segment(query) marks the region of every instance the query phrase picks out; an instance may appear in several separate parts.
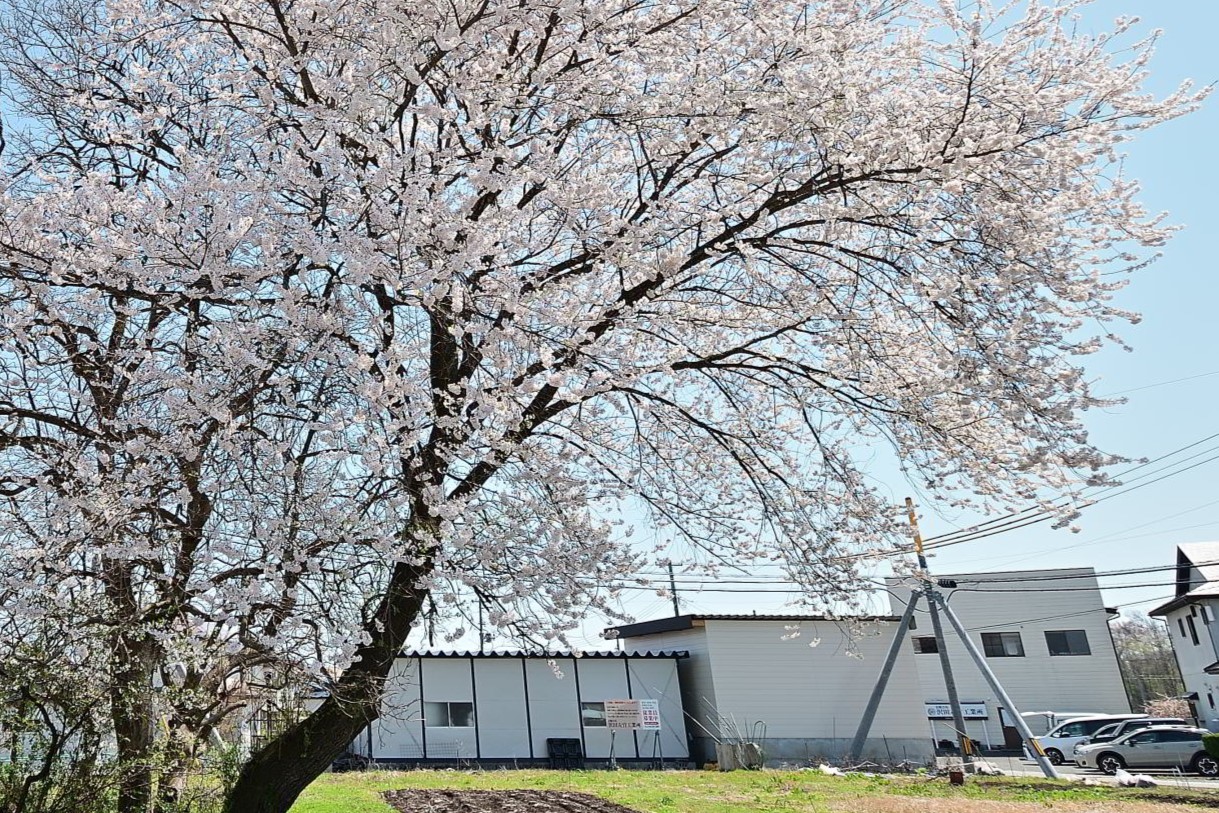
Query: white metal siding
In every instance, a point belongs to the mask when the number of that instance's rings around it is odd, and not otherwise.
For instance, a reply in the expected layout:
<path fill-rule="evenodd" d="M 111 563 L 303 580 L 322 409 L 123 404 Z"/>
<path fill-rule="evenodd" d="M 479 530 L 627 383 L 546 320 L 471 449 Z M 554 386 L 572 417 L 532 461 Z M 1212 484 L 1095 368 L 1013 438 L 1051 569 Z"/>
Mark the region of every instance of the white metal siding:
<path fill-rule="evenodd" d="M 803 622 L 798 638 L 784 640 L 791 622 L 754 620 L 730 621 L 708 619 L 706 625 L 708 646 L 715 652 L 714 681 L 718 714 L 746 736 L 755 736 L 754 725 L 762 724 L 768 739 L 852 738 L 897 625 L 893 622 L 872 623 L 853 631 L 855 655 L 849 654 L 847 633 L 839 624 L 827 621 Z M 927 738 L 927 729 L 920 700 L 905 688 L 918 684 L 912 654 L 904 648 L 894 667 L 888 690 L 872 726 L 871 738 Z"/>
<path fill-rule="evenodd" d="M 424 756 L 422 741 L 422 708 L 420 700 L 419 673 L 419 661 L 415 659 L 398 658 L 395 662 L 388 677 L 385 696 L 382 703 L 380 717 L 373 725 L 373 757 L 389 759 L 420 758 Z M 356 746 L 361 753 L 366 750 L 365 734 L 360 734 Z"/>
<path fill-rule="evenodd" d="M 480 756 L 484 758 L 529 758 L 530 754 L 522 662 L 519 658 L 474 659 L 475 681 L 475 715 L 479 734 Z"/>
<path fill-rule="evenodd" d="M 715 684 L 712 671 L 712 657 L 708 644 L 705 628 L 700 625 L 690 629 L 667 632 L 625 639 L 623 645 L 626 650 L 683 651 L 689 652 L 689 657 L 678 662 L 677 668 L 680 678 L 681 701 L 688 720 L 692 736 L 697 737 L 711 736 L 719 737 L 720 733 L 716 725 L 714 710 L 716 706 Z"/>
<path fill-rule="evenodd" d="M 474 692 L 472 681 L 472 659 L 468 658 L 421 658 L 423 677 L 423 698 L 425 702 L 474 702 Z M 426 736 L 427 758 L 475 758 L 478 752 L 477 735 L 477 714 L 474 727 L 442 727 L 427 725 Z"/>
<path fill-rule="evenodd" d="M 657 732 L 647 731 L 638 732 L 639 752 L 641 757 L 688 758 L 688 746 L 678 673 L 677 660 L 668 658 L 625 660 L 629 670 L 631 697 L 658 699 L 662 726 L 657 742 Z"/>
<path fill-rule="evenodd" d="M 547 756 L 546 738 L 581 738 L 580 718 L 572 660 L 564 658 L 556 659 L 555 664 L 563 676 L 558 677 L 544 659 L 526 659 L 526 668 L 529 700 L 528 704 L 531 721 L 534 752 L 539 759 Z"/>
<path fill-rule="evenodd" d="M 574 672 L 578 677 L 581 702 L 602 702 L 606 700 L 629 699 L 625 660 L 581 658 L 574 661 Z M 584 727 L 585 756 L 592 758 L 606 758 L 610 756 L 611 731 L 605 727 Z M 615 756 L 619 758 L 635 758 L 637 754 L 634 737 L 631 732 L 618 732 L 613 734 Z"/>

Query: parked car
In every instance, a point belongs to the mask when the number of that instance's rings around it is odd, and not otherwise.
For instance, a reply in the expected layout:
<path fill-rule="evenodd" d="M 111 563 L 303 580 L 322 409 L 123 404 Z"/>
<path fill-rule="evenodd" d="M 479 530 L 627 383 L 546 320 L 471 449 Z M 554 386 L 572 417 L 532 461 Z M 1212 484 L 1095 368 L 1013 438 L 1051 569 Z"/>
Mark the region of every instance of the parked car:
<path fill-rule="evenodd" d="M 1148 718 L 1143 718 L 1127 720 L 1111 724 L 1098 730 L 1075 746 L 1075 750 L 1085 745 L 1112 741 L 1124 735 L 1136 730 L 1153 726 L 1167 726 L 1190 727 L 1191 723 L 1179 718 Z"/>
<path fill-rule="evenodd" d="M 1208 732 L 1204 729 L 1181 726 L 1153 726 L 1128 733 L 1113 741 L 1081 746 L 1076 754 L 1076 764 L 1081 767 L 1097 769 L 1107 774 L 1114 774 L 1118 769 L 1175 768 L 1192 771 L 1207 777 L 1219 776 L 1219 760 L 1207 753 L 1202 744 L 1202 736 Z"/>
<path fill-rule="evenodd" d="M 1053 729 L 1045 735 L 1035 738 L 1052 764 L 1059 765 L 1066 761 L 1066 755 L 1072 755 L 1074 746 L 1107 725 L 1127 720 L 1148 717 L 1142 714 L 1109 714 L 1075 718 L 1064 722 Z M 1032 759 L 1026 744 L 1025 749 L 1026 758 Z"/>

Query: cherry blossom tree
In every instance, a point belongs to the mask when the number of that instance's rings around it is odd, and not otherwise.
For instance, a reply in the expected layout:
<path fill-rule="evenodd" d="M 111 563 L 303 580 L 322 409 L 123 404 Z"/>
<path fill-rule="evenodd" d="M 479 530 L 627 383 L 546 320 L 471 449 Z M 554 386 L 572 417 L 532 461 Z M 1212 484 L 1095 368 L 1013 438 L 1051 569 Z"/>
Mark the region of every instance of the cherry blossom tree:
<path fill-rule="evenodd" d="M 1130 318 L 1111 297 L 1171 231 L 1139 206 L 1117 151 L 1128 138 L 1199 103 L 1188 87 L 1162 100 L 1141 90 L 1151 40 L 1128 44 L 1075 31 L 1079 1 L 1006 7 L 879 0 L 835 2 L 465 2 L 405 5 L 365 0 L 63 0 L 56 6 L 7 0 L 8 44 L 0 56 L 10 111 L 0 212 L 0 293 L 8 313 L 0 340 L 0 447 L 12 589 L 94 590 L 114 643 L 112 717 L 133 764 L 143 760 L 148 676 L 193 652 L 200 696 L 217 697 L 260 665 L 336 676 L 321 707 L 251 757 L 227 801 L 228 811 L 281 811 L 377 715 L 382 682 L 426 605 L 477 593 L 497 623 L 548 641 L 609 599 L 640 563 L 624 515 L 663 526 L 707 561 L 782 560 L 818 608 L 850 607 L 865 588 L 859 564 L 897 544 L 891 507 L 868 479 L 860 449 L 884 442 L 936 496 L 985 508 L 1018 504 L 1103 479 L 1110 457 L 1090 445 L 1080 416 L 1098 401 L 1080 364 Z M 151 778 L 130 780 L 123 811 L 145 809 Z"/>

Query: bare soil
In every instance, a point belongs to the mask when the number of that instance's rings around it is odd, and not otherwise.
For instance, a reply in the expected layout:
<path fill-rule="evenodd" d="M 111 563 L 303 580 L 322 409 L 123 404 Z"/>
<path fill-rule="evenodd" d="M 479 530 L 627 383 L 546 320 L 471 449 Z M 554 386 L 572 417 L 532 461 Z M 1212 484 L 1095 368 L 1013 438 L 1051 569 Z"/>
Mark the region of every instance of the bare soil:
<path fill-rule="evenodd" d="M 420 790 L 387 791 L 383 796 L 388 804 L 401 813 L 639 813 L 632 809 L 590 794 L 574 792 L 525 790 Z"/>

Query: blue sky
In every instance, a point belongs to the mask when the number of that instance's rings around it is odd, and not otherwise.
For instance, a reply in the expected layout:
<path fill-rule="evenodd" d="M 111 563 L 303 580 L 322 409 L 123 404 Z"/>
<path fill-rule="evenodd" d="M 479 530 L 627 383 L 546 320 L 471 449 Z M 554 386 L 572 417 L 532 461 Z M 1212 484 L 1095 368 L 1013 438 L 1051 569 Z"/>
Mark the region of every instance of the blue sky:
<path fill-rule="evenodd" d="M 1129 403 L 1087 416 L 1087 425 L 1101 448 L 1132 458 L 1155 458 L 1219 432 L 1219 340 L 1219 278 L 1213 272 L 1216 237 L 1219 233 L 1219 166 L 1213 146 L 1219 134 L 1219 94 L 1197 111 L 1145 134 L 1127 147 L 1126 175 L 1140 180 L 1147 209 L 1169 212 L 1169 221 L 1183 227 L 1152 266 L 1134 275 L 1117 304 L 1143 314 L 1141 323 L 1120 331 L 1135 352 L 1111 348 L 1090 359 L 1098 394 L 1124 394 Z M 1045 523 L 950 547 L 932 556 L 931 569 L 940 573 L 1087 566 L 1104 571 L 1173 564 L 1176 543 L 1219 539 L 1219 463 L 1217 459 L 1087 508 L 1079 521 L 1080 533 L 1052 529 Z M 1137 15 L 1140 35 L 1162 28 L 1147 87 L 1160 96 L 1171 92 L 1185 78 L 1204 86 L 1219 81 L 1219 50 L 1213 36 L 1219 29 L 1219 3 L 1196 0 L 1098 0 L 1080 24 L 1091 33 L 1110 29 L 1115 17 Z M 780 592 L 732 593 L 699 591 L 694 579 L 678 588 L 684 612 L 740 612 L 778 610 L 793 596 Z M 1121 587 L 1171 581 L 1171 571 L 1102 579 L 1106 603 L 1127 612 L 1148 610 L 1173 591 L 1171 586 Z M 947 533 L 987 517 L 942 513 L 936 505 L 920 504 L 924 536 Z M 625 606 L 638 618 L 671 614 L 669 599 L 647 594 L 633 596 Z M 876 471 L 898 506 L 907 495 L 920 499 L 904 480 Z M 1214 448 L 1177 469 L 1219 454 L 1219 437 L 1179 457 Z M 751 590 L 749 585 L 723 584 L 718 589 Z M 781 591 L 778 585 L 758 586 L 758 590 Z"/>
<path fill-rule="evenodd" d="M 1215 202 L 1219 173 L 1212 146 L 1219 131 L 1219 97 L 1213 97 L 1198 111 L 1147 133 L 1128 147 L 1127 173 L 1143 184 L 1143 199 L 1151 211 L 1168 210 L 1171 222 L 1183 226 L 1157 263 L 1133 277 L 1118 303 L 1143 315 L 1142 323 L 1121 331 L 1135 351 L 1107 350 L 1092 361 L 1100 394 L 1123 393 L 1129 403 L 1089 416 L 1088 425 L 1101 447 L 1135 458 L 1156 457 L 1219 432 L 1219 342 L 1216 337 L 1219 278 L 1214 273 L 1215 236 L 1219 231 L 1219 208 Z M 1131 491 L 1086 510 L 1080 522 L 1082 532 L 1053 531 L 1041 525 L 960 545 L 939 553 L 932 567 L 941 570 L 1086 566 L 1107 570 L 1171 564 L 1177 543 L 1219 539 L 1219 460 Z M 1204 85 L 1219 81 L 1219 54 L 1213 36 L 1219 28 L 1219 4 L 1200 0 L 1102 0 L 1092 8 L 1084 26 L 1098 30 L 1116 15 L 1138 15 L 1140 30 L 1164 29 L 1151 66 L 1150 89 L 1163 95 L 1187 78 Z M 1170 572 L 1104 579 L 1106 601 L 1120 607 L 1145 610 L 1173 589 L 1166 586 L 1120 589 L 1116 585 L 1169 581 Z M 949 519 L 925 510 L 924 534 L 931 535 L 952 530 Z M 1194 453 L 1219 445 L 1213 442 L 1196 447 Z"/>

